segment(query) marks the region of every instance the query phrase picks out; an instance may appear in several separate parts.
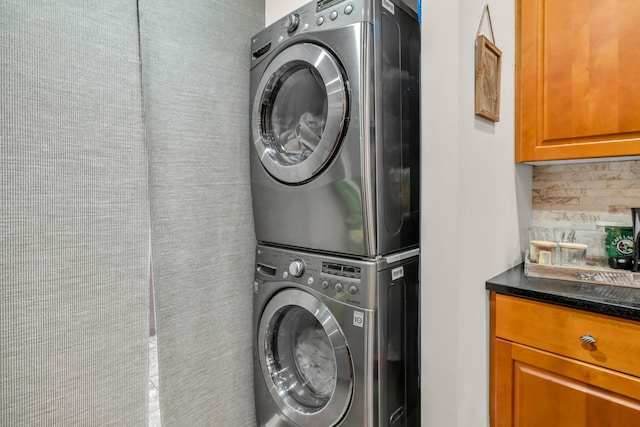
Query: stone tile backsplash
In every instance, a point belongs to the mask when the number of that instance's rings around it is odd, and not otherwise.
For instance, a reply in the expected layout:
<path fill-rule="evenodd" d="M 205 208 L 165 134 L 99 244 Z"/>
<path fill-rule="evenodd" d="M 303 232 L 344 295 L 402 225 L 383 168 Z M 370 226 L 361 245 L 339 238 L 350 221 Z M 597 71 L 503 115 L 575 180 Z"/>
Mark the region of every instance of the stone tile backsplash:
<path fill-rule="evenodd" d="M 576 238 L 592 245 L 590 256 L 598 256 L 600 251 L 598 239 L 603 228 L 596 228 L 596 222 L 600 221 L 613 222 L 631 226 L 631 207 L 640 207 L 640 159 L 626 161 L 534 166 L 533 170 L 532 224 L 551 228 L 566 227 L 577 229 Z"/>

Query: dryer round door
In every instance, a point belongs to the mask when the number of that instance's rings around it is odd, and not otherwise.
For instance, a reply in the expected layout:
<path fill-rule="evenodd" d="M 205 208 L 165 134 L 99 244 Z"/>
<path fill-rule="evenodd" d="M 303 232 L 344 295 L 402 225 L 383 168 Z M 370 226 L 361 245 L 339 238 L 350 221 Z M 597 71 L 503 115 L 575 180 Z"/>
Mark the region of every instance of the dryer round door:
<path fill-rule="evenodd" d="M 276 294 L 267 304 L 260 320 L 258 335 L 258 351 L 264 379 L 273 399 L 283 414 L 297 425 L 333 426 L 342 419 L 350 404 L 353 388 L 353 366 L 346 339 L 339 325 L 329 310 L 320 300 L 308 293 L 297 289 L 286 289 Z"/>
<path fill-rule="evenodd" d="M 252 134 L 257 153 L 264 168 L 276 179 L 287 184 L 299 184 L 309 181 L 323 169 L 339 145 L 347 121 L 348 95 L 341 67 L 332 54 L 321 46 L 310 43 L 301 43 L 290 46 L 276 55 L 263 74 L 257 88 L 252 110 Z"/>

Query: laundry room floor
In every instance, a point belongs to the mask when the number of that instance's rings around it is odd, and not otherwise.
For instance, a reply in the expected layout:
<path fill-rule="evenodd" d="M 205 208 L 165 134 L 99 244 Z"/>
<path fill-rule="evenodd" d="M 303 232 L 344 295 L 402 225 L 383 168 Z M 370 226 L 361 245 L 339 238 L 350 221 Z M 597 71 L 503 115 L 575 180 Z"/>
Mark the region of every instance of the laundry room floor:
<path fill-rule="evenodd" d="M 158 364 L 157 341 L 156 335 L 149 336 L 149 379 L 148 422 L 149 427 L 161 427 L 161 420 L 159 402 L 159 387 Z"/>

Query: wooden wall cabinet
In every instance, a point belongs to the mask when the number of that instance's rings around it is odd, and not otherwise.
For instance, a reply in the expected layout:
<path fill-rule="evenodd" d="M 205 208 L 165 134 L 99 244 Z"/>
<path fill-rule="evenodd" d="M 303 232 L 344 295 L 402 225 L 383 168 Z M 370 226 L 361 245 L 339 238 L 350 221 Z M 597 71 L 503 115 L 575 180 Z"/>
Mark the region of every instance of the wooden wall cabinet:
<path fill-rule="evenodd" d="M 491 292 L 491 349 L 490 414 L 492 427 L 537 427 L 544 426 L 577 427 L 640 426 L 640 323 L 499 294 Z M 585 344 L 579 339 L 588 333 L 596 339 L 595 344 Z"/>
<path fill-rule="evenodd" d="M 638 33 L 640 18 L 640 0 L 516 0 L 516 73 L 515 80 L 516 162 L 530 162 L 627 156 L 640 156 L 640 37 Z"/>

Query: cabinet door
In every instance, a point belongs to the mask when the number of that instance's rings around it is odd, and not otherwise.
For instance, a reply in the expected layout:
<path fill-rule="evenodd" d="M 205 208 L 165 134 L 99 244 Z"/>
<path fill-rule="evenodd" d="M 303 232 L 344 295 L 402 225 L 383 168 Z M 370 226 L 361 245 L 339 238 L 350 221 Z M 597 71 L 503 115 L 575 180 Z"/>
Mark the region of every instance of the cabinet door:
<path fill-rule="evenodd" d="M 637 26 L 640 21 L 640 0 L 517 0 L 516 61 L 516 161 L 523 162 L 640 155 L 640 39 Z"/>
<path fill-rule="evenodd" d="M 494 339 L 495 353 L 492 364 L 492 378 L 497 381 L 492 398 L 495 406 L 491 425 L 495 427 L 537 427 L 541 426 L 578 427 L 635 426 L 640 424 L 640 379 L 627 375 L 499 339 Z"/>

